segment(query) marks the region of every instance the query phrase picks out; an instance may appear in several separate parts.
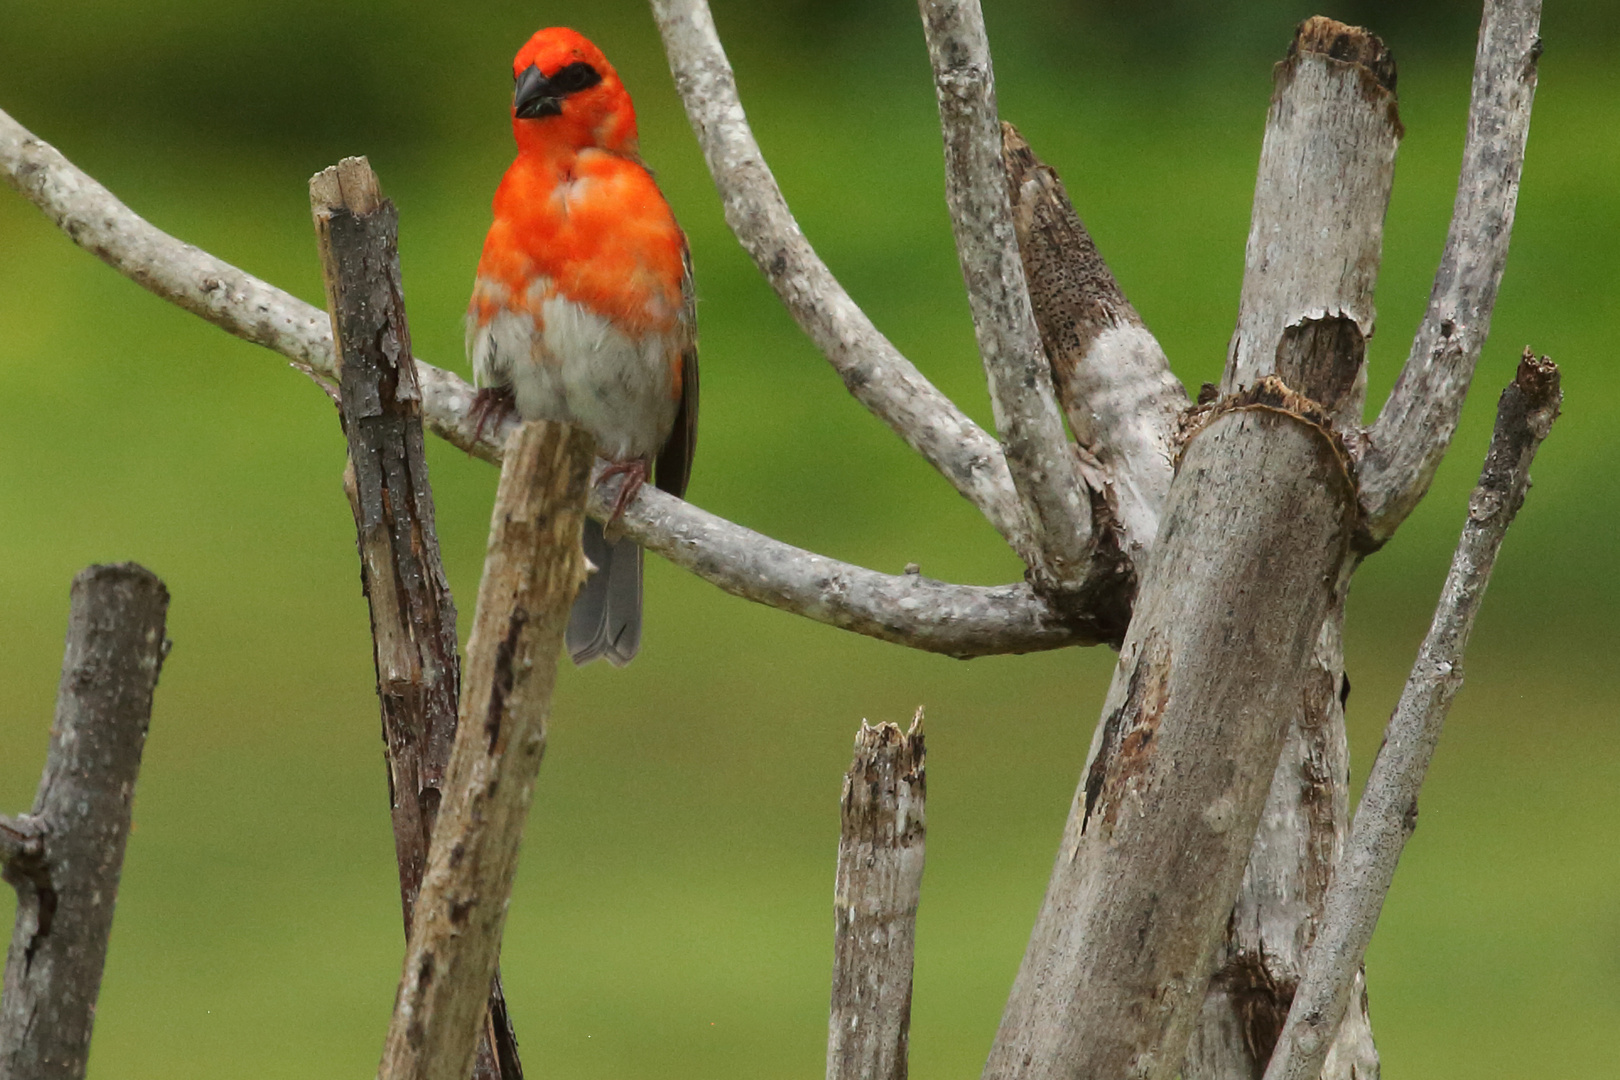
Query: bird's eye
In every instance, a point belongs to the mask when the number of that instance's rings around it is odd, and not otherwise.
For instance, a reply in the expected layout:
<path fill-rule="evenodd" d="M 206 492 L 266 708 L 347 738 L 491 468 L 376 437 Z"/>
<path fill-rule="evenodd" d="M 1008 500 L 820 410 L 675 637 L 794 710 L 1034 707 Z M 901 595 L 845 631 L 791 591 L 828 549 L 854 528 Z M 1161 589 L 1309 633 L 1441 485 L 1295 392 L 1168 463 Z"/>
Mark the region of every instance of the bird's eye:
<path fill-rule="evenodd" d="M 579 92 L 599 84 L 603 80 L 600 74 L 589 62 L 577 61 L 564 66 L 547 80 L 552 90 L 560 96 Z"/>

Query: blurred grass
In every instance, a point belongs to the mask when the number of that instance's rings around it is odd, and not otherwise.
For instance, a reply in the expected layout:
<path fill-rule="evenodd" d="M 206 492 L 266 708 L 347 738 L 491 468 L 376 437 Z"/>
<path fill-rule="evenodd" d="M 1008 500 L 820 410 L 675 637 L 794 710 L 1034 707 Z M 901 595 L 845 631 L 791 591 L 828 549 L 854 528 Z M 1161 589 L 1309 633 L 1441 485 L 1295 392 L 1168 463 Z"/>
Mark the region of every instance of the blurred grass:
<path fill-rule="evenodd" d="M 86 562 L 138 558 L 169 581 L 174 649 L 160 687 L 97 1028 L 93 1078 L 358 1075 L 375 1068 L 401 948 L 364 604 L 359 594 L 336 416 L 301 376 L 117 278 L 9 193 L 0 198 L 0 363 L 12 392 L 0 443 L 0 578 L 8 619 L 0 667 L 0 808 L 28 805 L 45 747 L 69 580 Z M 927 703 L 931 754 L 930 860 L 919 930 L 912 1059 L 917 1077 L 973 1075 L 981 1064 L 1030 924 L 1113 660 L 1102 650 L 957 663 L 855 638 L 729 598 L 655 560 L 649 564 L 647 650 L 630 669 L 566 671 L 507 935 L 504 966 L 519 1035 L 532 1072 L 569 1076 L 804 1077 L 822 1068 L 837 786 L 859 718 L 902 720 Z M 368 152 L 402 213 L 402 258 L 418 354 L 462 370 L 460 316 L 508 142 L 506 57 L 536 21 L 573 19 L 615 58 L 640 106 L 644 149 L 692 238 L 702 299 L 705 411 L 693 500 L 787 541 L 891 571 L 910 561 L 955 581 L 1010 581 L 1019 569 L 982 520 L 846 396 L 729 237 L 643 10 L 284 4 L 254 8 L 175 0 L 134 8 L 102 2 L 8 8 L 0 53 L 0 103 L 160 226 L 311 300 L 320 297 L 304 179 L 344 153 Z M 1552 11 L 1512 257 L 1476 391 L 1430 499 L 1358 577 L 1349 632 L 1352 736 L 1359 784 L 1439 587 L 1488 435 L 1495 396 L 1526 342 L 1564 365 L 1567 405 L 1503 555 L 1422 811 L 1369 961 L 1374 1022 L 1389 1077 L 1604 1076 L 1620 1048 L 1620 745 L 1614 701 L 1617 380 L 1610 341 L 1620 286 L 1620 75 L 1599 46 L 1614 39 L 1614 11 L 1593 3 Z M 1187 1 L 1138 22 L 1119 4 L 992 5 L 1003 111 L 1060 170 L 1115 271 L 1191 386 L 1217 375 L 1232 321 L 1271 64 L 1304 8 L 1268 2 L 1234 13 Z M 923 50 L 904 5 L 717 5 L 756 132 L 809 237 L 882 328 L 962 407 L 989 421 L 942 199 L 937 128 Z M 1366 5 L 1402 60 L 1403 145 L 1388 225 L 1371 398 L 1387 393 L 1423 307 L 1455 190 L 1472 46 L 1467 7 Z M 470 607 L 481 559 L 494 471 L 435 444 L 431 460 L 451 584 Z"/>

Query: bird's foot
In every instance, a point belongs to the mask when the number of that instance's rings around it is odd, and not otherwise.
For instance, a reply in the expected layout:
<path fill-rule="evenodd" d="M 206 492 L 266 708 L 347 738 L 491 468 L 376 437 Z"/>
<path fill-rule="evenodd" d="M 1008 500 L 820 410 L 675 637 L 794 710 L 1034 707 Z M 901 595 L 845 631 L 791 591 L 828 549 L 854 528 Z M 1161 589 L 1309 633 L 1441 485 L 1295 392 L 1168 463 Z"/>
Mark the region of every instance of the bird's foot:
<path fill-rule="evenodd" d="M 621 519 L 625 510 L 634 499 L 647 480 L 649 467 L 645 459 L 636 458 L 625 461 L 611 462 L 596 480 L 600 483 L 616 475 L 624 476 L 610 514 L 604 525 L 604 533 L 610 533 Z"/>
<path fill-rule="evenodd" d="M 473 443 L 481 442 L 486 426 L 492 425 L 492 430 L 498 432 L 502 423 L 516 410 L 515 397 L 511 386 L 481 388 L 477 390 L 468 415 L 473 424 Z"/>

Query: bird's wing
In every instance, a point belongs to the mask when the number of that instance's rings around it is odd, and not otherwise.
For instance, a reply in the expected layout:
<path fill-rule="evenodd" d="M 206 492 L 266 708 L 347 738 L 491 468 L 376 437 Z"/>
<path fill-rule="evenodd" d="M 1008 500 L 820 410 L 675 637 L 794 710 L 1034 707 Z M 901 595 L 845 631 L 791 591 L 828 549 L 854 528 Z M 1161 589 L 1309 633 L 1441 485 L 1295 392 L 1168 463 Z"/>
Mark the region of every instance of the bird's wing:
<path fill-rule="evenodd" d="M 657 487 L 678 497 L 683 496 L 689 480 L 697 436 L 699 389 L 695 294 L 690 253 L 683 238 L 682 252 L 684 269 L 682 284 L 683 308 L 680 318 L 680 363 L 681 397 L 672 432 L 655 460 L 655 483 Z"/>

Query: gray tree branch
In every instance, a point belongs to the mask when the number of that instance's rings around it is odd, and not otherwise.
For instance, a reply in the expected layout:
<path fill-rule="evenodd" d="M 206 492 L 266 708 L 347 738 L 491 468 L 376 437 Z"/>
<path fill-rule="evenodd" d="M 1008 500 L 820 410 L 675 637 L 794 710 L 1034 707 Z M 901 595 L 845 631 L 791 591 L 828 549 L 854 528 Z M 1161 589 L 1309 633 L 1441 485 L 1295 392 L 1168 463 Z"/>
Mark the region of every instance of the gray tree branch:
<path fill-rule="evenodd" d="M 841 830 L 835 884 L 835 952 L 829 1020 L 827 1080 L 903 1080 L 907 1077 L 915 926 L 924 861 L 926 780 L 922 712 L 919 708 L 908 733 L 891 724 L 863 725 L 856 737 L 853 763 L 845 777 L 841 799 Z"/>
<path fill-rule="evenodd" d="M 348 447 L 345 487 L 355 518 L 363 590 L 368 600 L 405 932 L 408 938 L 455 733 L 461 669 L 456 632 L 456 610 L 439 554 L 420 407 L 399 269 L 396 206 L 382 196 L 378 180 L 365 158 L 349 158 L 310 179 L 311 203 L 340 368 L 340 414 Z M 484 1035 L 479 1044 L 474 1080 L 521 1080 L 521 1065 L 497 972 L 491 991 Z"/>
<path fill-rule="evenodd" d="M 1049 594 L 1079 596 L 1091 582 L 1096 541 L 1090 493 L 1065 430 L 1025 282 L 1001 151 L 1001 134 L 989 45 L 979 0 L 920 0 L 919 6 L 932 65 L 944 143 L 946 196 L 998 432 L 1031 535 L 1036 559 L 1029 564 L 1036 589 Z"/>
<path fill-rule="evenodd" d="M 1541 0 L 1486 0 L 1479 38 L 1466 139 L 1453 216 L 1428 306 L 1399 379 L 1368 435 L 1359 466 L 1368 545 L 1384 543 L 1423 497 L 1451 441 L 1489 326 L 1509 247 L 1542 46 L 1538 35 Z"/>
<path fill-rule="evenodd" d="M 492 515 L 491 533 L 471 636 L 455 743 L 411 930 L 400 987 L 378 1075 L 379 1080 L 444 1080 L 471 1075 L 497 960 L 522 835 L 544 749 L 553 686 L 569 610 L 586 572 L 580 538 L 594 445 L 590 435 L 569 426 L 536 422 L 523 425 L 511 436 Z"/>
<path fill-rule="evenodd" d="M 976 505 L 1027 563 L 1040 557 L 1021 510 L 1002 447 L 946 398 L 887 340 L 836 280 L 804 236 L 787 205 L 751 131 L 706 0 L 653 0 L 652 11 L 662 35 L 675 83 L 722 200 L 728 224 L 800 326 L 827 357 L 853 396 L 934 466 L 965 497 Z"/>
<path fill-rule="evenodd" d="M 162 582 L 145 568 L 128 563 L 87 568 L 73 582 L 64 662 L 46 764 L 32 811 L 23 819 L 0 822 L 0 851 L 5 879 L 18 891 L 17 913 L 0 996 L 0 1080 L 80 1080 L 84 1076 L 132 811 L 132 804 L 158 675 L 169 644 L 164 635 L 169 596 Z"/>
<path fill-rule="evenodd" d="M 1500 398 L 1495 429 L 1480 479 L 1470 499 L 1468 516 L 1432 623 L 1392 717 L 1356 813 L 1350 838 L 1327 893 L 1321 925 L 1308 955 L 1301 980 L 1265 1080 L 1315 1080 L 1344 1013 L 1401 853 L 1416 825 L 1418 795 L 1451 702 L 1462 684 L 1464 652 L 1500 546 L 1529 489 L 1529 466 L 1557 416 L 1561 400 L 1558 368 L 1545 357 L 1538 362 L 1527 348 L 1514 379 Z"/>
<path fill-rule="evenodd" d="M 1093 612 L 1058 611 L 1023 585 L 989 588 L 930 581 L 920 590 L 914 582 L 813 555 L 708 514 L 645 485 L 623 515 L 624 530 L 642 543 L 735 595 L 885 640 L 954 655 L 980 655 L 1119 641 L 1124 619 L 1104 602 Z M 318 309 L 151 226 L 53 148 L 0 111 L 0 174 L 79 244 L 143 287 L 237 336 L 280 352 L 331 394 L 338 378 L 329 317 Z M 416 371 L 424 421 L 430 431 L 468 453 L 497 464 L 512 423 L 477 434 L 470 413 L 475 390 L 461 377 L 417 359 Z M 600 521 L 612 506 L 593 490 L 589 512 Z M 1019 518 L 1010 479 L 1006 481 L 1007 522 Z M 973 439 L 942 436 L 941 446 L 975 446 Z M 854 601 L 838 591 L 855 582 Z M 963 458 L 968 474 L 981 467 Z M 886 595 L 900 602 L 888 607 Z"/>

